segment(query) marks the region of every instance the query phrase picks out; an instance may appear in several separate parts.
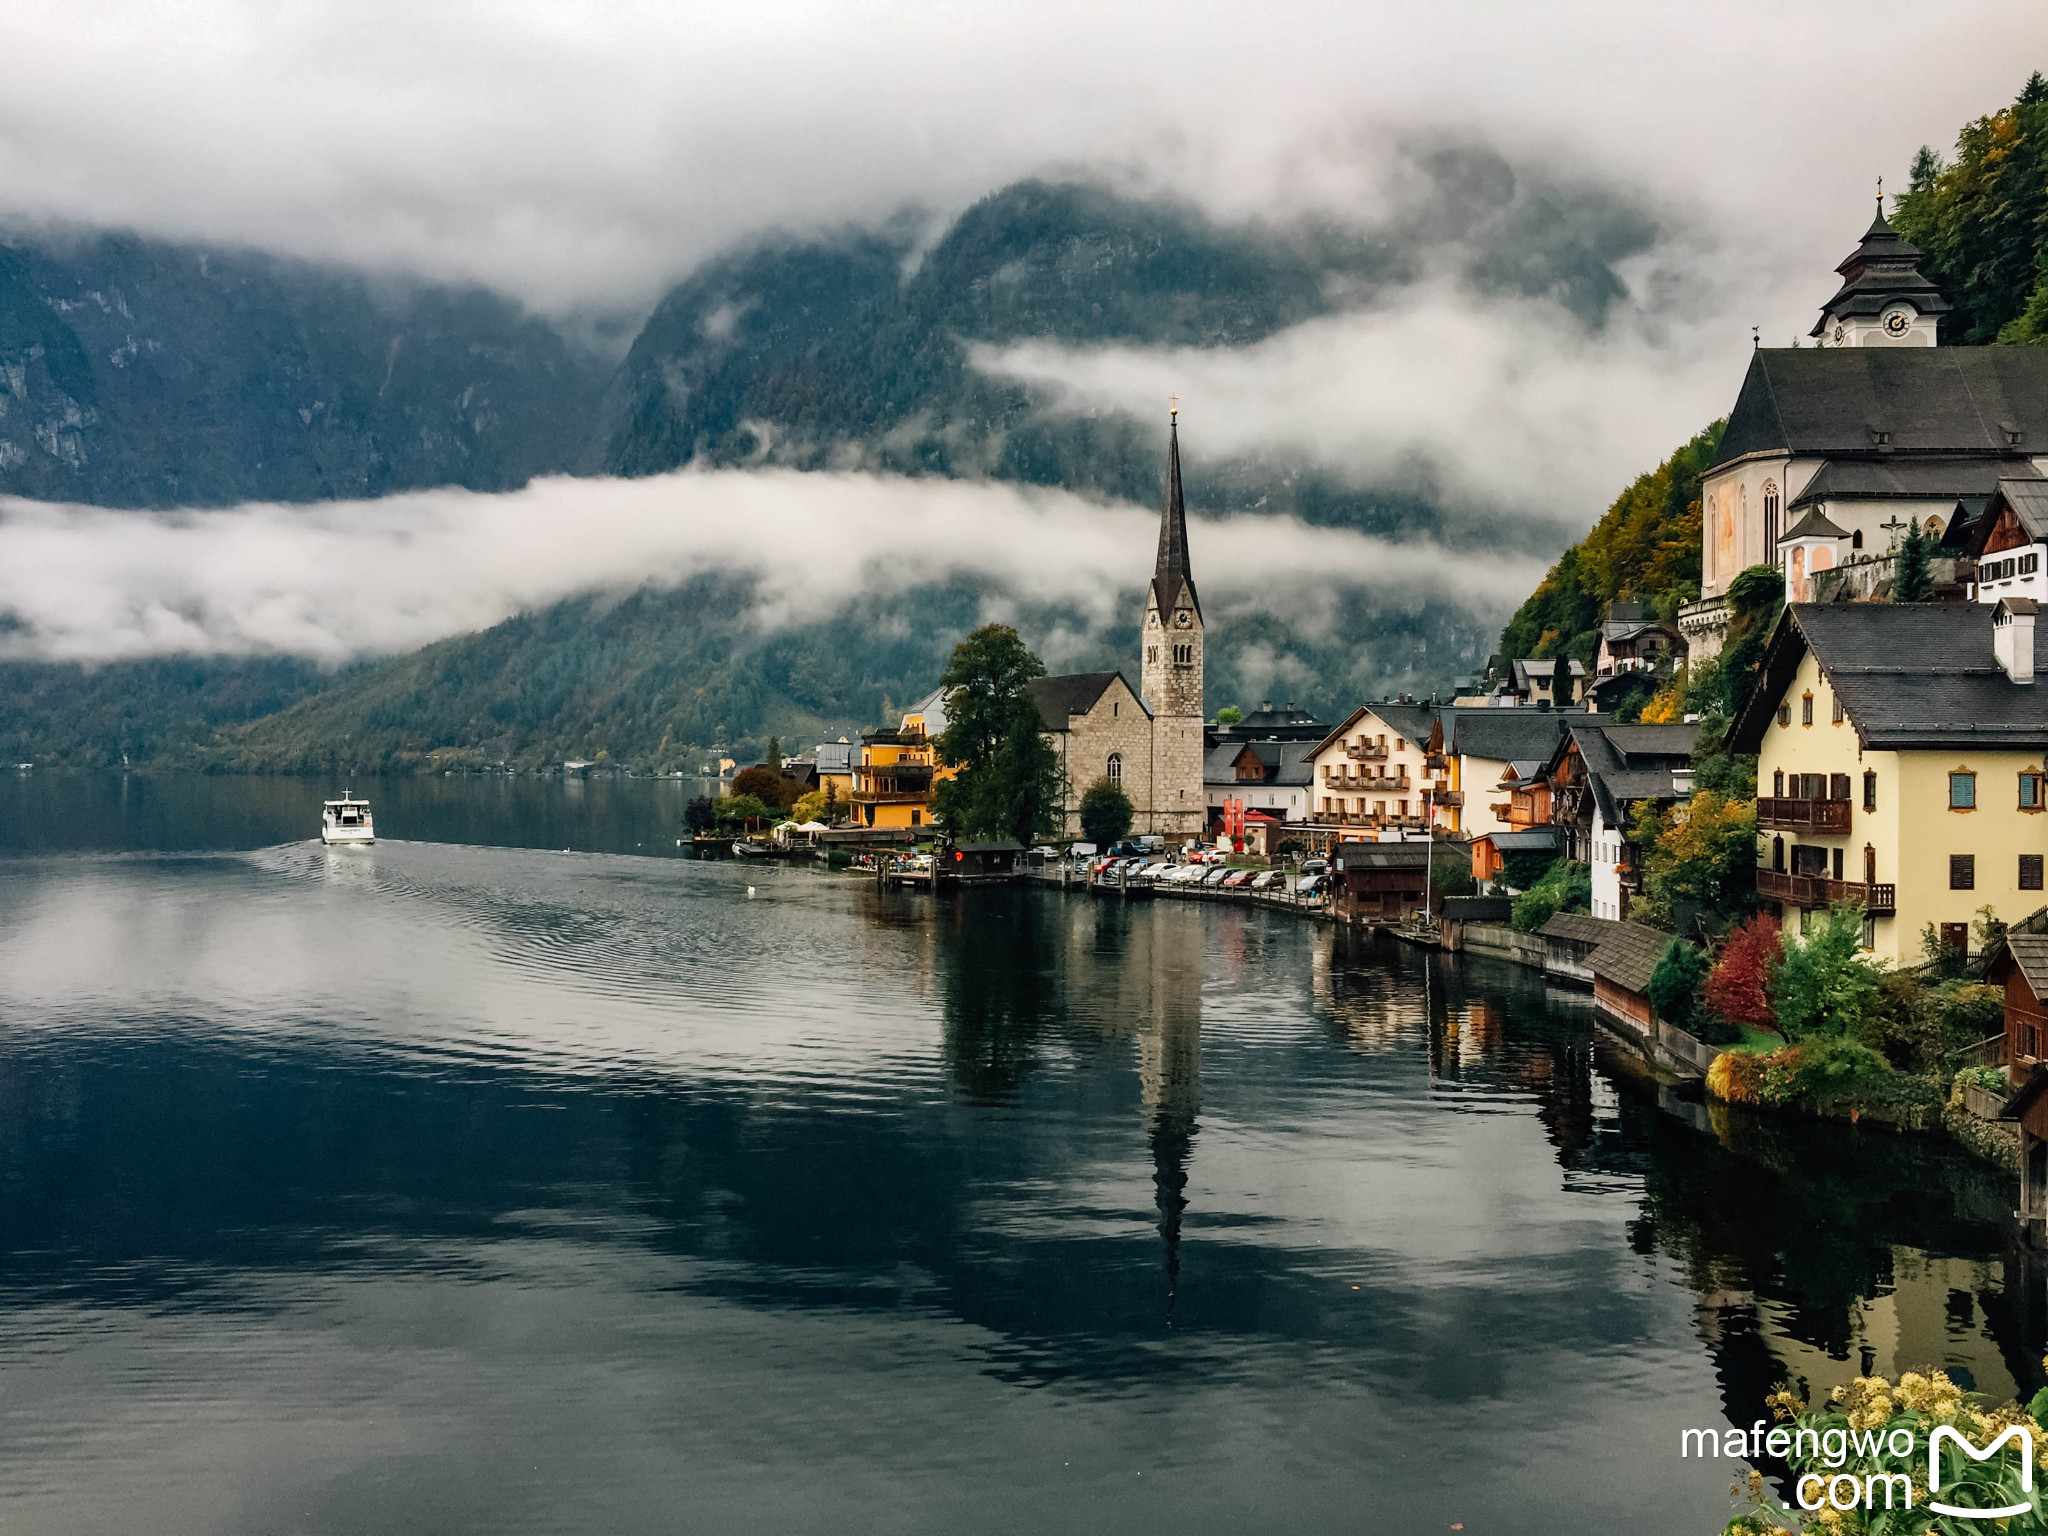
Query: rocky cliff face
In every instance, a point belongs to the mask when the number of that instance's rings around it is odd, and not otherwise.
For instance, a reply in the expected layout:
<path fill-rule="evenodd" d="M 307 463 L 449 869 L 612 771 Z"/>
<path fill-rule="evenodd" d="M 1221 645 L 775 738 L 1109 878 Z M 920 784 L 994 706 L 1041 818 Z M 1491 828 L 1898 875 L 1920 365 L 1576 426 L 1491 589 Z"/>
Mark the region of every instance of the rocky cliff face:
<path fill-rule="evenodd" d="M 589 439 L 608 367 L 505 299 L 479 291 L 396 284 L 250 253 L 165 245 L 119 235 L 0 246 L 0 493 L 135 508 L 358 497 L 441 483 L 492 491 L 516 487 L 537 474 L 568 469 Z"/>

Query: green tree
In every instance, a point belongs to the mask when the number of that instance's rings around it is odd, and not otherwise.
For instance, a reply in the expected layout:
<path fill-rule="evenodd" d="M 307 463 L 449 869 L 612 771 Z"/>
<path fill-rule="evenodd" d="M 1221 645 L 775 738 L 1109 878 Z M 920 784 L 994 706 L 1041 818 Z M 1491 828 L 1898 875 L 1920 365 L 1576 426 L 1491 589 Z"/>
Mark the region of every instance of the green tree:
<path fill-rule="evenodd" d="M 750 829 L 777 817 L 779 809 L 752 795 L 734 795 L 719 800 L 716 805 L 718 821 L 722 827 L 744 827 Z"/>
<path fill-rule="evenodd" d="M 1898 549 L 1895 574 L 1891 587 L 1891 600 L 1896 603 L 1915 604 L 1932 601 L 1933 593 L 1930 565 L 1933 543 L 1917 519 L 1910 519 Z"/>
<path fill-rule="evenodd" d="M 784 758 L 778 737 L 771 736 L 764 757 L 764 761 L 769 768 L 780 773 L 784 763 Z"/>
<path fill-rule="evenodd" d="M 956 837 L 1011 840 L 1028 843 L 1057 830 L 1063 792 L 1057 758 L 1044 736 L 1042 718 L 1026 687 L 1045 670 L 1010 626 L 985 625 L 958 643 L 940 683 L 947 689 L 948 726 L 935 743 L 941 763 L 958 771 L 938 784 L 932 797 L 935 814 Z"/>
<path fill-rule="evenodd" d="M 1709 971 L 1708 963 L 1697 947 L 1681 938 L 1674 938 L 1665 949 L 1650 977 L 1647 993 L 1658 1015 L 1676 1027 L 1699 1034 L 1719 1032 L 1702 1030 L 1702 1021 L 1710 1017 L 1700 1006 Z"/>
<path fill-rule="evenodd" d="M 1754 906 L 1754 873 L 1757 852 L 1756 807 L 1753 801 L 1733 800 L 1713 790 L 1704 790 L 1662 812 L 1651 801 L 1639 802 L 1631 835 L 1644 854 L 1644 906 L 1665 925 L 1674 923 L 1687 906 L 1714 920 L 1717 926 L 1739 918 Z"/>
<path fill-rule="evenodd" d="M 1545 875 L 1515 900 L 1511 915 L 1512 927 L 1521 932 L 1537 932 L 1559 911 L 1585 912 L 1590 904 L 1590 871 L 1586 865 L 1560 858 L 1555 861 Z"/>
<path fill-rule="evenodd" d="M 1864 959 L 1860 952 L 1863 912 L 1855 902 L 1840 902 L 1824 913 L 1803 938 L 1785 935 L 1783 956 L 1771 977 L 1771 996 L 1779 1028 L 1790 1039 L 1813 1034 L 1844 1036 L 1856 1033 L 1880 1006 L 1880 966 Z"/>
<path fill-rule="evenodd" d="M 1083 795 L 1078 808 L 1079 819 L 1084 836 L 1101 847 L 1106 847 L 1127 835 L 1134 819 L 1134 806 L 1119 784 L 1105 777 L 1096 780 Z"/>
<path fill-rule="evenodd" d="M 791 808 L 791 818 L 801 823 L 816 822 L 829 825 L 827 818 L 829 813 L 829 798 L 826 790 L 815 790 L 802 795 Z"/>
<path fill-rule="evenodd" d="M 1236 725 L 1241 723 L 1243 719 L 1243 712 L 1237 705 L 1223 706 L 1218 711 L 1216 719 L 1219 725 Z"/>

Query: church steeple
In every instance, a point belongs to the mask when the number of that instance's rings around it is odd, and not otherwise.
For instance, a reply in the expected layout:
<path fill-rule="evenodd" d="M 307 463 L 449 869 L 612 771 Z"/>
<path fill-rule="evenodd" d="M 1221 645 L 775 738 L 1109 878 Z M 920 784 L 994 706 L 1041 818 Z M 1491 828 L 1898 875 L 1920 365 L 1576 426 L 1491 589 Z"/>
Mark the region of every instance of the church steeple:
<path fill-rule="evenodd" d="M 1859 245 L 1835 270 L 1844 278 L 1841 288 L 1826 304 L 1811 333 L 1824 346 L 1935 345 L 1938 317 L 1950 308 L 1933 283 L 1917 269 L 1922 253 L 1888 224 L 1884 216 L 1881 189 L 1875 219 Z"/>
<path fill-rule="evenodd" d="M 1183 585 L 1198 619 L 1200 612 L 1189 563 L 1188 544 L 1177 433 L 1177 402 L 1170 412 L 1169 463 L 1153 589 L 1153 599 L 1161 615 L 1171 613 L 1179 601 Z"/>

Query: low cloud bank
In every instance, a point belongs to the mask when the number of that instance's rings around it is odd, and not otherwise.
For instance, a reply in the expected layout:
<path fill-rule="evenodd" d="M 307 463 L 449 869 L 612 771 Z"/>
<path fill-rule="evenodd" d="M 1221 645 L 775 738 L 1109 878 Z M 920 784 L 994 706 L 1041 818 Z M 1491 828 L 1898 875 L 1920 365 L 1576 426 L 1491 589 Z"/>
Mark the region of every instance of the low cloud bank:
<path fill-rule="evenodd" d="M 146 656 L 292 654 L 335 665 L 358 656 L 401 652 L 578 595 L 672 585 L 708 571 L 737 571 L 757 578 L 756 622 L 767 628 L 830 617 L 870 594 L 965 578 L 988 585 L 993 604 L 1065 605 L 1097 624 L 1130 621 L 1133 595 L 1152 565 L 1156 511 L 1012 485 L 789 471 L 688 471 L 640 480 L 547 479 L 503 496 L 444 489 L 355 502 L 142 514 L 0 498 L 0 658 L 97 662 Z M 1190 536 L 1206 603 L 1218 614 L 1269 611 L 1311 628 L 1334 621 L 1336 592 L 1363 589 L 1403 608 L 1442 602 L 1490 622 L 1505 615 L 1542 574 L 1540 562 L 1459 554 L 1431 542 L 1400 543 L 1270 516 L 1195 521 Z"/>

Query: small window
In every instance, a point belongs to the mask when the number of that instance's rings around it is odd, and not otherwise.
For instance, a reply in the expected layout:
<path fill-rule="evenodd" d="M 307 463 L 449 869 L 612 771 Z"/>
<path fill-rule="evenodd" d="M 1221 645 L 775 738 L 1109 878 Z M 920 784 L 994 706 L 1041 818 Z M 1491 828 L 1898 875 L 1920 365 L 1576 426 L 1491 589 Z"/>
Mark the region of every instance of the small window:
<path fill-rule="evenodd" d="M 1840 847 L 1836 847 L 1832 850 L 1831 859 L 1831 878 L 1838 882 L 1843 879 L 1844 863 L 1844 850 Z"/>
<path fill-rule="evenodd" d="M 1875 917 L 1866 909 L 1862 921 L 1861 947 L 1866 950 L 1873 950 L 1875 946 Z"/>
<path fill-rule="evenodd" d="M 1841 724 L 1845 719 L 1845 710 L 1838 693 L 1832 696 L 1832 723 Z"/>
<path fill-rule="evenodd" d="M 1974 889 L 1974 855 L 1966 854 L 1952 854 L 1949 858 L 1949 889 L 1966 891 Z"/>
<path fill-rule="evenodd" d="M 1113 718 L 1120 718 L 1120 701 L 1113 701 L 1112 710 Z"/>
<path fill-rule="evenodd" d="M 1773 775 L 1773 798 L 1785 798 L 1785 775 L 1783 770 L 1774 770 Z"/>
<path fill-rule="evenodd" d="M 1864 546 L 1864 536 L 1862 530 L 1853 530 L 1851 537 L 1851 549 L 1861 550 Z"/>
<path fill-rule="evenodd" d="M 1868 812 L 1874 812 L 1877 808 L 1877 776 L 1874 771 L 1866 770 L 1863 776 L 1863 809 Z"/>
<path fill-rule="evenodd" d="M 2023 810 L 2036 811 L 2043 809 L 2044 776 L 2040 771 L 2028 770 L 2020 773 L 2018 777 L 2018 807 Z"/>
<path fill-rule="evenodd" d="M 1106 767 L 1106 776 L 1111 783 L 1121 784 L 1123 769 L 1123 761 L 1120 754 L 1113 753 L 1108 756 Z"/>
<path fill-rule="evenodd" d="M 1800 776 L 1801 784 L 1801 798 L 1812 801 L 1818 801 L 1826 799 L 1827 776 L 1819 774 L 1805 774 Z"/>
<path fill-rule="evenodd" d="M 1814 722 L 1813 697 L 1810 692 L 1802 695 L 1802 718 L 1801 722 L 1803 726 L 1811 726 Z"/>
<path fill-rule="evenodd" d="M 1781 703 L 1777 712 L 1778 724 L 1782 727 L 1789 726 L 1791 713 L 1789 704 Z"/>
<path fill-rule="evenodd" d="M 1773 869 L 1778 872 L 1784 872 L 1786 867 L 1786 846 L 1782 835 L 1773 838 L 1772 865 Z"/>
<path fill-rule="evenodd" d="M 1836 801 L 1847 801 L 1850 796 L 1850 777 L 1845 774 L 1835 774 L 1830 777 L 1830 799 Z"/>
<path fill-rule="evenodd" d="M 1975 773 L 1967 770 L 1951 771 L 1949 776 L 1950 794 L 1950 809 L 1955 810 L 1971 810 L 1975 808 Z"/>
<path fill-rule="evenodd" d="M 2040 854 L 2023 854 L 2018 855 L 2018 888 L 2022 890 L 2040 891 L 2044 889 L 2044 856 Z"/>

